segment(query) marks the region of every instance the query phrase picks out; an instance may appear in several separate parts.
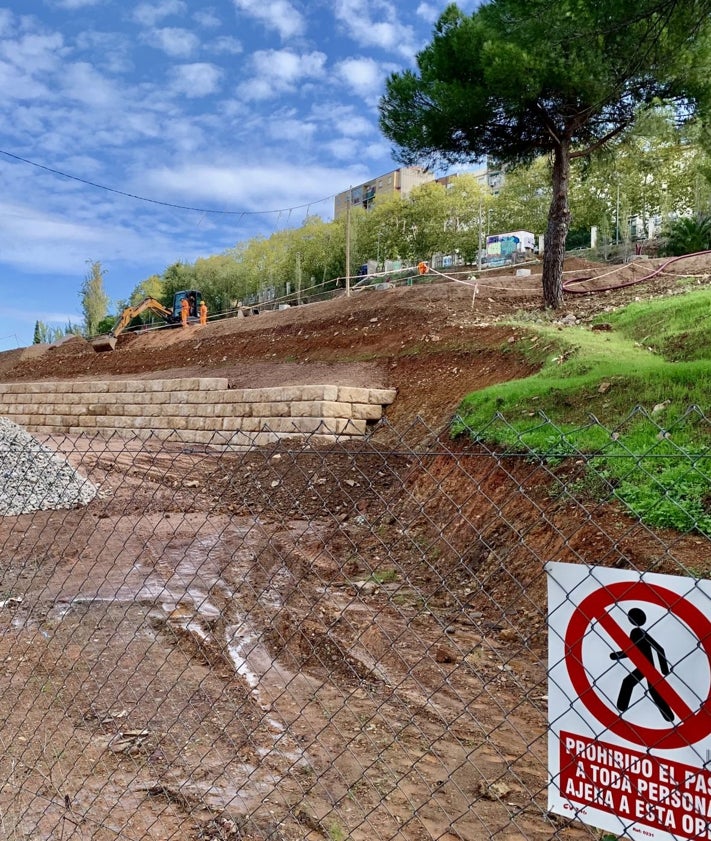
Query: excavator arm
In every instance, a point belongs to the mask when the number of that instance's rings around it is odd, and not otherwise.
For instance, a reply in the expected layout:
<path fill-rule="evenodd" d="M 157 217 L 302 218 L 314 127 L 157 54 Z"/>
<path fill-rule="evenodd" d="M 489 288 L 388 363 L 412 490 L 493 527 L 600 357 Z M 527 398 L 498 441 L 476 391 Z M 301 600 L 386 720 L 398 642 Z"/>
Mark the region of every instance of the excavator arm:
<path fill-rule="evenodd" d="M 128 307 L 124 310 L 108 335 L 116 338 L 134 318 L 146 311 L 150 311 L 167 321 L 172 318 L 172 311 L 163 306 L 160 302 L 155 299 L 148 297 L 135 307 Z"/>
<path fill-rule="evenodd" d="M 93 349 L 98 352 L 114 350 L 118 336 L 130 323 L 134 318 L 147 311 L 151 311 L 167 322 L 173 321 L 173 312 L 154 298 L 147 297 L 136 306 L 126 308 L 121 314 L 111 330 L 108 334 L 96 337 L 92 342 Z"/>

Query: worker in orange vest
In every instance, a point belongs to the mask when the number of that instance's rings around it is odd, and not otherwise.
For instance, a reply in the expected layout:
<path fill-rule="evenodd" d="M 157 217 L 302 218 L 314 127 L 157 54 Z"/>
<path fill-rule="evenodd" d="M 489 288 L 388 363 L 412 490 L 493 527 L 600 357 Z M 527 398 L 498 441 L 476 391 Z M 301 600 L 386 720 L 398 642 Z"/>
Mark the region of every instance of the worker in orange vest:
<path fill-rule="evenodd" d="M 207 307 L 205 301 L 201 300 L 199 311 L 199 320 L 201 325 L 206 325 L 207 321 Z"/>
<path fill-rule="evenodd" d="M 188 322 L 189 310 L 190 306 L 187 297 L 184 297 L 181 302 L 181 323 L 183 328 L 187 327 Z"/>

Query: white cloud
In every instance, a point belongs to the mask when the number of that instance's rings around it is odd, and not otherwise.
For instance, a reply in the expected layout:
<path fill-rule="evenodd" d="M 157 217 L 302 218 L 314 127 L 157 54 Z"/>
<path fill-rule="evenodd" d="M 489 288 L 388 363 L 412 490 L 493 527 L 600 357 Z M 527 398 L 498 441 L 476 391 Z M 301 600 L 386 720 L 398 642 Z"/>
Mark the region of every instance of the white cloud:
<path fill-rule="evenodd" d="M 247 100 L 262 100 L 295 90 L 298 84 L 303 84 L 304 80 L 319 78 L 323 76 L 326 62 L 326 55 L 317 51 L 301 54 L 286 50 L 256 51 L 251 58 L 255 75 L 238 87 L 238 91 Z"/>
<path fill-rule="evenodd" d="M 0 88 L 3 92 L 3 97 L 8 100 L 20 100 L 39 99 L 49 95 L 49 91 L 43 83 L 35 80 L 24 71 L 7 62 L 0 61 Z"/>
<path fill-rule="evenodd" d="M 144 2 L 139 4 L 134 10 L 132 16 L 136 22 L 148 27 L 154 27 L 158 21 L 172 15 L 183 15 L 186 11 L 186 3 L 181 0 L 161 0 L 161 2 L 154 3 Z"/>
<path fill-rule="evenodd" d="M 318 128 L 316 124 L 311 122 L 294 118 L 283 118 L 276 114 L 275 118 L 267 122 L 265 127 L 269 137 L 274 140 L 288 143 L 291 142 L 298 143 L 300 148 L 303 150 L 305 144 L 309 144 L 315 136 Z"/>
<path fill-rule="evenodd" d="M 364 137 L 370 135 L 378 135 L 377 125 L 374 120 L 369 120 L 364 116 L 352 105 L 322 99 L 316 107 L 312 109 L 310 119 L 320 124 L 322 136 L 328 136 L 332 134 L 341 135 L 349 137 Z"/>
<path fill-rule="evenodd" d="M 49 95 L 52 82 L 52 74 L 60 68 L 62 57 L 67 51 L 62 35 L 58 33 L 50 34 L 38 32 L 30 32 L 19 37 L 13 38 L 9 36 L 0 41 L 0 86 L 5 100 L 38 99 Z M 12 30 L 12 25 L 8 23 L 8 28 Z"/>
<path fill-rule="evenodd" d="M 70 322 L 76 324 L 82 321 L 83 317 L 80 312 L 78 306 L 76 311 L 72 312 L 45 311 L 36 309 L 28 310 L 6 307 L 4 311 L 6 318 L 11 318 L 29 325 L 34 325 L 38 320 L 48 325 L 52 326 L 57 323 L 62 326 Z M 10 337 L 1 337 L 5 339 Z"/>
<path fill-rule="evenodd" d="M 119 98 L 119 93 L 112 82 L 104 77 L 96 69 L 86 62 L 77 62 L 66 66 L 63 70 L 62 79 L 62 85 L 65 94 L 74 100 L 96 108 L 107 108 L 116 103 Z"/>
<path fill-rule="evenodd" d="M 421 18 L 428 22 L 433 23 L 437 20 L 443 10 L 432 3 L 424 2 L 420 2 L 416 10 L 416 14 Z"/>
<path fill-rule="evenodd" d="M 372 134 L 376 132 L 376 128 L 373 123 L 363 117 L 356 114 L 353 114 L 338 124 L 339 130 L 346 136 L 353 137 L 360 136 L 360 137 Z"/>
<path fill-rule="evenodd" d="M 276 30 L 283 40 L 300 35 L 305 31 L 305 24 L 302 14 L 287 0 L 233 0 L 236 9 L 258 20 L 268 28 Z"/>
<path fill-rule="evenodd" d="M 379 64 L 371 58 L 349 58 L 339 63 L 335 69 L 337 74 L 348 86 L 352 91 L 367 101 L 372 102 L 377 100 L 382 91 L 384 73 Z"/>
<path fill-rule="evenodd" d="M 209 10 L 200 10 L 193 13 L 193 18 L 199 26 L 208 29 L 217 29 L 221 24 L 221 20 L 213 11 L 208 9 Z"/>
<path fill-rule="evenodd" d="M 104 204 L 98 192 L 84 200 L 77 197 L 70 217 L 65 208 L 56 210 L 41 210 L 39 205 L 0 203 L 0 235 L 4 243 L 2 255 L 3 274 L 9 275 L 6 267 L 35 274 L 44 273 L 51 275 L 54 287 L 61 282 L 58 276 L 64 275 L 72 278 L 71 298 L 75 298 L 76 289 L 86 271 L 86 261 L 97 256 L 108 271 L 107 293 L 124 298 L 130 293 L 130 284 L 125 278 L 133 276 L 130 268 L 143 263 L 155 270 L 176 260 L 176 237 L 181 244 L 180 256 L 193 261 L 204 247 L 200 237 L 210 222 L 202 223 L 202 231 L 195 230 L 195 219 L 157 218 L 155 212 L 145 213 L 143 208 L 133 203 L 127 206 L 125 214 L 117 213 L 114 201 Z M 114 260 L 123 263 L 123 280 L 110 268 Z M 38 318 L 45 321 L 68 320 L 61 316 L 56 319 L 42 316 L 37 309 L 32 319 L 32 324 Z M 53 304 L 40 304 L 45 310 Z M 71 314 L 72 321 L 78 320 L 76 314 Z"/>
<path fill-rule="evenodd" d="M 334 158 L 344 161 L 351 161 L 358 156 L 360 150 L 357 142 L 349 138 L 343 137 L 328 141 L 324 146 Z"/>
<path fill-rule="evenodd" d="M 13 16 L 9 9 L 0 9 L 0 36 L 4 36 L 9 34 L 12 28 Z"/>
<path fill-rule="evenodd" d="M 243 47 L 240 41 L 232 36 L 220 36 L 204 44 L 205 49 L 214 54 L 230 54 L 235 55 L 243 52 Z"/>
<path fill-rule="evenodd" d="M 183 154 L 190 155 L 195 154 L 209 143 L 210 133 L 206 133 L 199 120 L 192 119 L 182 111 L 171 108 L 167 116 L 157 114 L 159 131 L 158 136 L 165 145 L 163 153 L 171 157 L 175 154 Z M 142 173 L 144 167 L 152 158 L 149 152 L 145 157 L 136 158 L 134 169 Z M 132 191 L 145 196 L 141 184 L 141 177 Z M 110 142 L 108 137 L 106 142 Z"/>
<path fill-rule="evenodd" d="M 238 87 L 238 92 L 243 99 L 247 101 L 263 101 L 278 95 L 278 91 L 275 87 L 269 80 L 257 78 L 252 79 L 244 82 Z"/>
<path fill-rule="evenodd" d="M 264 164 L 247 163 L 237 166 L 190 163 L 180 167 L 171 169 L 164 167 L 145 174 L 148 188 L 158 194 L 171 194 L 182 202 L 209 202 L 210 206 L 239 210 L 259 210 L 284 208 L 302 204 L 310 200 L 316 200 L 341 189 L 350 182 L 348 170 L 340 167 L 333 168 L 286 163 L 275 160 Z"/>
<path fill-rule="evenodd" d="M 97 159 L 85 154 L 71 154 L 62 160 L 62 166 L 67 172 L 76 173 L 81 173 L 86 177 L 90 177 L 102 171 L 102 165 Z"/>
<path fill-rule="evenodd" d="M 29 103 L 26 105 L 20 105 L 17 103 L 12 103 L 13 127 L 16 132 L 20 134 L 24 133 L 36 136 L 41 134 L 45 131 L 45 127 L 40 109 L 33 107 L 34 103 Z M 4 88 L 4 83 L 2 69 L 2 65 L 0 65 L 0 87 Z"/>
<path fill-rule="evenodd" d="M 326 54 L 316 51 L 300 54 L 287 50 L 271 51 L 261 51 L 254 54 L 254 63 L 258 70 L 265 74 L 269 74 L 288 83 L 298 82 L 302 77 L 317 77 L 322 75 L 326 60 Z"/>
<path fill-rule="evenodd" d="M 130 53 L 133 45 L 123 34 L 115 32 L 103 32 L 95 30 L 86 30 L 81 32 L 76 36 L 75 45 L 78 50 L 92 55 L 97 52 L 101 55 L 101 67 L 104 72 L 121 73 L 130 72 L 133 68 L 133 63 L 130 57 Z"/>
<path fill-rule="evenodd" d="M 8 60 L 28 73 L 43 72 L 55 69 L 58 65 L 62 54 L 66 52 L 62 35 L 57 33 L 54 34 L 29 34 L 15 40 L 6 40 L 0 43 L 0 57 Z"/>
<path fill-rule="evenodd" d="M 302 152 L 310 152 L 312 139 L 316 150 L 322 149 L 339 161 L 346 163 L 365 158 L 364 149 L 370 149 L 369 139 L 380 136 L 374 120 L 367 119 L 353 106 L 335 101 L 322 99 L 317 106 L 313 107 L 306 122 L 298 120 L 295 113 L 274 112 L 268 128 L 269 135 L 279 140 L 281 127 L 285 126 L 285 132 L 300 142 L 298 149 Z M 283 139 L 288 141 L 288 137 L 284 134 Z M 301 135 L 298 133 L 301 126 Z"/>
<path fill-rule="evenodd" d="M 76 10 L 100 4 L 105 0 L 55 0 L 54 5 L 60 8 L 71 10 Z"/>
<path fill-rule="evenodd" d="M 183 94 L 190 98 L 195 98 L 212 94 L 218 89 L 222 76 L 222 70 L 213 64 L 200 62 L 190 64 L 180 65 L 174 68 L 174 77 L 171 81 L 171 87 L 174 92 Z"/>
<path fill-rule="evenodd" d="M 411 57 L 417 50 L 413 27 L 398 21 L 395 7 L 387 2 L 376 2 L 376 0 L 334 0 L 334 14 L 353 40 L 362 47 L 373 46 Z"/>
<path fill-rule="evenodd" d="M 375 160 L 386 160 L 390 155 L 391 149 L 387 142 L 383 141 L 376 141 L 366 145 L 362 151 L 364 156 L 364 157 Z"/>
<path fill-rule="evenodd" d="M 298 109 L 290 104 L 284 107 L 270 107 L 266 109 L 258 109 L 237 100 L 231 100 L 222 104 L 218 120 L 221 125 L 227 118 L 231 124 L 239 127 L 232 136 L 233 142 L 239 143 L 246 139 L 251 144 L 252 137 L 259 135 L 262 141 L 269 140 L 275 141 L 276 146 L 282 148 L 286 146 L 293 150 L 298 149 L 299 154 L 307 158 L 309 149 L 314 141 L 321 142 L 319 136 L 321 121 L 316 114 L 302 115 Z M 271 154 L 284 156 L 280 151 Z"/>
<path fill-rule="evenodd" d="M 187 57 L 196 50 L 200 42 L 196 35 L 186 29 L 170 27 L 151 29 L 144 37 L 144 41 L 173 57 Z"/>
<path fill-rule="evenodd" d="M 1 203 L 0 208 L 0 230 L 4 243 L 2 259 L 4 263 L 34 270 L 51 270 L 53 261 L 57 271 L 65 270 L 69 263 L 75 265 L 77 260 L 85 260 L 87 249 L 95 248 L 102 238 L 95 227 L 69 221 L 61 217 L 39 211 L 24 205 Z"/>

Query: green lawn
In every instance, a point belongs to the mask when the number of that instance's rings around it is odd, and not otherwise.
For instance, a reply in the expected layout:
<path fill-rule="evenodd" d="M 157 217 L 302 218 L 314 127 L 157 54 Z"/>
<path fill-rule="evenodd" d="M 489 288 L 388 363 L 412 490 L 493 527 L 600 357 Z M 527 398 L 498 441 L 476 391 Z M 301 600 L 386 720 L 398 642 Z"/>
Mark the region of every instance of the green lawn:
<path fill-rule="evenodd" d="M 465 434 L 507 450 L 556 463 L 572 456 L 585 458 L 587 481 L 580 483 L 579 493 L 593 493 L 600 499 L 617 499 L 648 524 L 711 534 L 711 289 L 701 289 L 645 303 L 636 303 L 603 318 L 613 329 L 598 332 L 586 327 L 558 327 L 525 323 L 515 325 L 526 337 L 501 349 L 502 353 L 519 352 L 542 363 L 538 374 L 471 393 L 463 400 L 452 426 L 453 436 Z"/>

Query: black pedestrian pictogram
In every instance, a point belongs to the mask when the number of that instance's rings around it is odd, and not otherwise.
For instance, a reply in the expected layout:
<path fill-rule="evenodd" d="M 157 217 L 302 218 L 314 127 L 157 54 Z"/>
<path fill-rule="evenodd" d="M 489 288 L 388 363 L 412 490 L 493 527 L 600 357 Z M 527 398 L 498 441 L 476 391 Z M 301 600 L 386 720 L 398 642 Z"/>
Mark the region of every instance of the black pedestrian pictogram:
<path fill-rule="evenodd" d="M 617 736 L 631 743 L 656 750 L 673 750 L 694 745 L 711 735 L 711 618 L 686 596 L 659 583 L 625 579 L 607 582 L 582 598 L 570 615 L 564 637 L 564 660 L 572 687 L 583 706 L 602 725 Z M 660 704 L 655 703 L 664 727 L 648 726 L 639 721 L 628 721 L 628 716 L 617 707 L 600 685 L 601 662 L 594 647 L 584 647 L 593 634 L 596 639 L 610 638 L 608 653 L 617 649 L 629 659 L 629 671 L 637 669 L 635 677 L 616 669 L 622 678 L 631 677 L 626 686 L 632 698 L 638 685 L 642 684 L 636 693 L 639 698 L 652 686 L 674 715 L 665 719 Z M 647 605 L 671 620 L 664 624 L 663 646 L 676 655 L 665 665 L 670 674 L 664 674 L 659 665 L 660 657 L 642 626 L 649 623 Z M 632 634 L 619 625 L 616 615 L 618 611 L 629 622 L 628 608 L 622 605 L 634 605 L 636 609 L 631 615 Z M 706 664 L 705 669 L 693 667 L 690 655 L 698 653 Z M 685 686 L 683 695 L 674 687 L 677 682 Z M 690 704 L 683 696 L 694 697 Z M 641 645 L 643 632 L 647 645 Z M 661 650 L 666 662 L 666 651 Z M 612 660 L 624 659 L 619 655 Z"/>
<path fill-rule="evenodd" d="M 664 649 L 643 627 L 647 619 L 645 612 L 639 608 L 631 608 L 627 614 L 630 623 L 634 626 L 630 633 L 630 640 L 649 663 L 654 667 L 654 652 L 656 652 L 660 672 L 666 677 L 671 673 Z M 636 686 L 642 683 L 644 675 L 640 669 L 636 668 L 623 679 L 616 704 L 617 708 L 620 712 L 625 712 L 629 707 L 633 691 Z M 674 721 L 675 714 L 647 678 L 647 690 L 652 700 L 666 721 L 670 722 Z M 629 656 L 624 650 L 610 653 L 610 659 L 619 661 Z"/>

